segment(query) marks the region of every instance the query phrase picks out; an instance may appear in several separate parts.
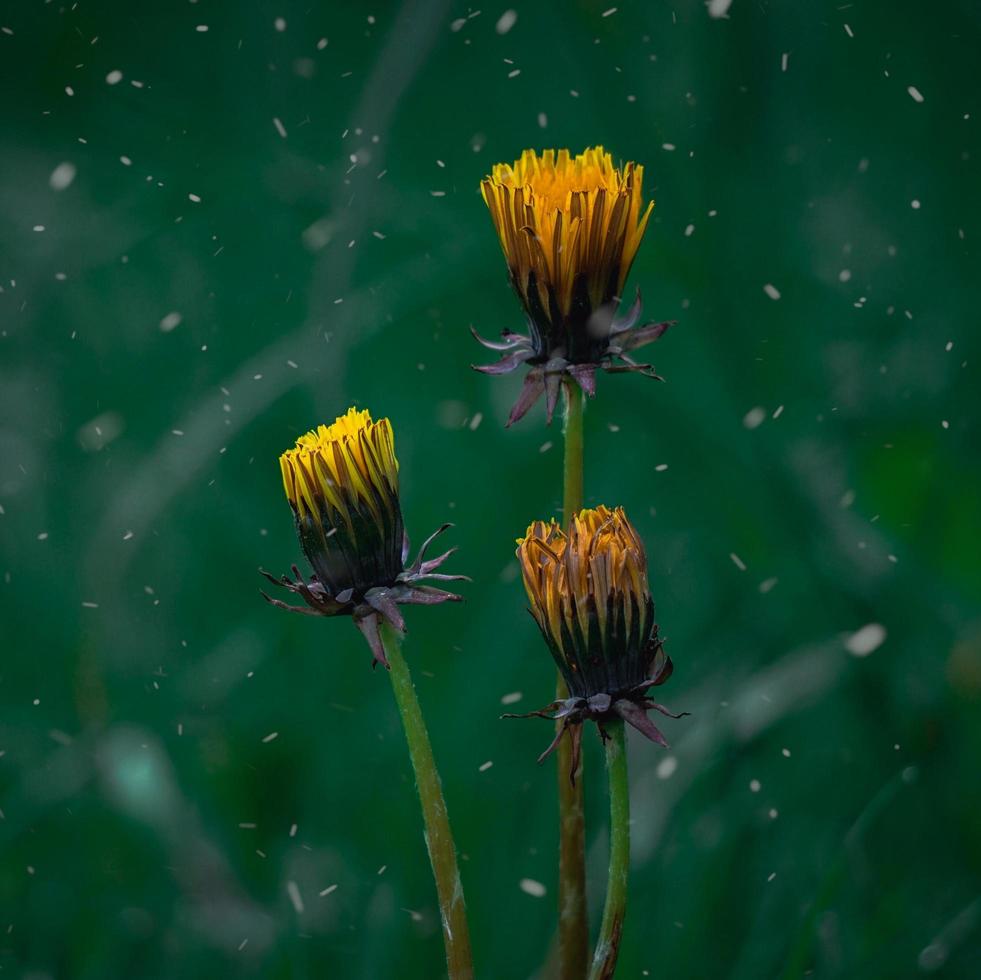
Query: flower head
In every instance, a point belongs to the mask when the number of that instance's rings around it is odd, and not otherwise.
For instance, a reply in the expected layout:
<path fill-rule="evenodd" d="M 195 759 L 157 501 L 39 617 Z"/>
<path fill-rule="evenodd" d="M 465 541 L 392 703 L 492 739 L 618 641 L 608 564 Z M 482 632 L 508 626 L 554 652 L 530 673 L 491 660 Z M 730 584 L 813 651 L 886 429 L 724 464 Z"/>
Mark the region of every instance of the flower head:
<path fill-rule="evenodd" d="M 411 566 L 405 566 L 409 546 L 399 502 L 399 466 L 394 453 L 393 432 L 388 418 L 373 422 L 368 411 L 352 408 L 330 426 L 322 425 L 299 438 L 295 446 L 281 455 L 280 462 L 285 492 L 292 510 L 300 546 L 314 572 L 306 582 L 295 564 L 292 577 L 276 578 L 263 570 L 268 580 L 301 596 L 306 607 L 290 606 L 263 593 L 270 603 L 291 611 L 315 615 L 350 615 L 369 641 L 375 660 L 388 666 L 378 632 L 382 618 L 404 632 L 405 624 L 397 605 L 405 603 L 431 604 L 460 599 L 457 595 L 417 583 L 421 578 L 459 580 L 467 577 L 434 573 L 455 548 L 432 560 L 424 560 L 429 543 L 451 525 L 443 524 L 423 545 Z"/>
<path fill-rule="evenodd" d="M 532 523 L 516 549 L 532 611 L 571 696 L 531 714 L 565 720 L 542 760 L 555 748 L 564 732 L 570 731 L 574 745 L 572 775 L 577 770 L 582 721 L 595 720 L 603 734 L 603 722 L 620 717 L 650 739 L 666 747 L 666 740 L 645 712 L 650 708 L 672 717 L 679 717 L 645 696 L 649 688 L 666 682 L 674 668 L 660 641 L 647 579 L 646 556 L 642 542 L 621 507 L 611 510 L 602 506 L 575 514 L 567 533 L 554 521 Z"/>
<path fill-rule="evenodd" d="M 644 205 L 642 189 L 643 167 L 629 161 L 622 169 L 615 167 L 611 155 L 598 145 L 572 158 L 567 150 L 525 151 L 513 165 L 498 164 L 480 186 L 508 262 L 511 282 L 525 309 L 529 336 L 505 331 L 501 342 L 477 341 L 503 354 L 500 362 L 476 369 L 498 375 L 528 364 L 531 368 L 508 424 L 522 417 L 544 391 L 551 421 L 561 378 L 568 373 L 590 396 L 595 392 L 595 370 L 638 371 L 656 378 L 652 365 L 633 362 L 628 352 L 661 336 L 671 323 L 649 323 L 636 327 L 641 314 L 640 290 L 632 307 L 622 318 L 616 315 L 623 289 L 654 204 Z"/>

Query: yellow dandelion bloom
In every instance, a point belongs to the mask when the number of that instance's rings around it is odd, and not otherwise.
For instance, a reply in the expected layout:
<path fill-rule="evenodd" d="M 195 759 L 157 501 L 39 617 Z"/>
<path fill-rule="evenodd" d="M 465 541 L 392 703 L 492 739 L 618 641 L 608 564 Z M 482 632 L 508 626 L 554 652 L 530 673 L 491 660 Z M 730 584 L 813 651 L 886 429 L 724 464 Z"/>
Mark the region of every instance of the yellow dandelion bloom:
<path fill-rule="evenodd" d="M 572 772 L 577 768 L 581 721 L 591 719 L 600 723 L 618 715 L 654 741 L 665 745 L 663 737 L 645 713 L 652 708 L 679 718 L 646 697 L 646 690 L 667 680 L 672 671 L 671 661 L 663 652 L 648 584 L 646 556 L 642 540 L 622 509 L 602 506 L 576 513 L 567 532 L 555 522 L 534 521 L 518 541 L 517 554 L 532 613 L 568 687 L 570 697 L 533 714 L 555 711 L 554 717 L 567 721 L 543 756 L 553 749 L 564 731 L 572 729 L 575 750 Z"/>
<path fill-rule="evenodd" d="M 505 352 L 497 364 L 477 368 L 491 374 L 505 373 L 527 363 L 531 368 L 521 397 L 513 409 L 509 424 L 522 416 L 544 391 L 550 421 L 562 375 L 567 374 L 591 396 L 595 391 L 595 369 L 638 371 L 656 377 L 651 365 L 636 364 L 627 352 L 660 337 L 670 323 L 637 325 L 641 311 L 639 291 L 633 307 L 622 318 L 616 315 L 626 281 L 655 203 L 643 200 L 643 166 L 632 162 L 617 168 L 610 153 L 598 145 L 573 156 L 566 150 L 525 151 L 513 164 L 496 164 L 480 187 L 502 246 L 513 285 L 525 309 L 530 334 L 526 336 L 506 331 L 501 342 L 479 341 L 489 348 Z"/>
<path fill-rule="evenodd" d="M 461 598 L 454 594 L 416 583 L 422 578 L 461 579 L 465 576 L 437 574 L 436 570 L 453 551 L 425 561 L 425 551 L 434 538 L 451 525 L 444 525 L 424 543 L 414 563 L 405 566 L 408 548 L 399 498 L 399 465 L 395 455 L 392 426 L 388 419 L 373 421 L 368 411 L 351 408 L 346 414 L 299 437 L 295 446 L 279 456 L 284 490 L 290 504 L 300 545 L 315 574 L 306 582 L 294 564 L 292 577 L 277 578 L 263 572 L 269 580 L 302 597 L 307 607 L 294 607 L 265 596 L 275 605 L 299 612 L 323 615 L 351 615 L 369 641 L 376 660 L 386 663 L 378 631 L 382 618 L 401 631 L 405 625 L 397 605 L 407 603 L 432 604 Z"/>
<path fill-rule="evenodd" d="M 611 154 L 598 145 L 572 157 L 567 149 L 544 151 L 540 157 L 534 150 L 526 150 L 514 164 L 497 164 L 480 186 L 501 242 L 514 283 L 529 309 L 551 314 L 553 305 L 564 318 L 573 314 L 573 296 L 587 315 L 620 296 L 655 203 L 643 204 L 643 166 L 628 161 L 622 170 L 614 166 Z M 589 338 L 571 337 L 571 343 Z"/>

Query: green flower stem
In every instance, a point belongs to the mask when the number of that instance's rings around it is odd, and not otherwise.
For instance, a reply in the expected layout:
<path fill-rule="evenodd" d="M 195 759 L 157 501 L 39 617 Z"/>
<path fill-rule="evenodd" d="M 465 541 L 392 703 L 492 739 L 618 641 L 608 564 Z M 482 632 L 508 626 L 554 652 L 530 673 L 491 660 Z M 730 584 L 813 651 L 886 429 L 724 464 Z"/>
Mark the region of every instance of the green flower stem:
<path fill-rule="evenodd" d="M 564 497 L 563 504 L 563 518 L 566 525 L 570 523 L 572 516 L 583 508 L 583 463 L 584 447 L 583 432 L 584 394 L 577 384 L 570 380 L 564 380 L 565 404 L 564 433 L 565 444 L 563 478 Z"/>
<path fill-rule="evenodd" d="M 390 664 L 389 674 L 405 733 L 417 785 L 424 823 L 424 834 L 437 889 L 446 954 L 449 980 L 470 980 L 473 976 L 472 956 L 463 890 L 459 875 L 455 846 L 429 737 L 407 664 L 401 652 L 399 633 L 385 623 L 381 630 L 383 645 Z"/>
<path fill-rule="evenodd" d="M 571 738 L 563 738 L 556 752 L 560 827 L 559 880 L 559 980 L 585 980 L 588 962 L 588 922 L 586 896 L 584 812 L 581 771 L 574 785 L 570 779 L 572 756 Z M 567 379 L 564 383 L 565 402 L 564 501 L 563 522 L 568 526 L 572 517 L 583 507 L 583 409 L 584 395 L 579 386 Z M 561 674 L 557 674 L 556 700 L 568 698 L 569 693 Z"/>
<path fill-rule="evenodd" d="M 629 792 L 624 723 L 618 720 L 605 725 L 608 738 L 606 742 L 606 765 L 609 783 L 611 820 L 610 833 L 610 860 L 606 900 L 600 931 L 588 980 L 609 980 L 613 977 L 616 966 L 626 907 L 629 863 Z"/>

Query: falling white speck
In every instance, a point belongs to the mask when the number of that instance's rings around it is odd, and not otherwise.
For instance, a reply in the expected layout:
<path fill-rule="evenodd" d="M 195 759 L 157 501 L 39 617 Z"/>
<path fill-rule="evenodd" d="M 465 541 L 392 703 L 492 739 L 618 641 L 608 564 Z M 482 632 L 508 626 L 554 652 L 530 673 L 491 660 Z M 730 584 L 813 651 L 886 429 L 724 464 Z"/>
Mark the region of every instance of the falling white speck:
<path fill-rule="evenodd" d="M 493 766 L 493 761 L 489 760 L 479 766 L 478 769 L 479 772 L 485 772 Z"/>
<path fill-rule="evenodd" d="M 105 77 L 106 83 L 110 85 L 116 85 L 123 79 L 123 73 L 118 70 L 111 70 Z"/>
<path fill-rule="evenodd" d="M 849 24 L 845 23 L 843 25 L 846 34 L 851 38 L 855 37 L 854 36 L 853 32 Z"/>
<path fill-rule="evenodd" d="M 304 904 L 297 885 L 295 881 L 289 880 L 286 885 L 288 894 L 291 901 L 297 914 L 302 914 L 304 911 Z"/>
<path fill-rule="evenodd" d="M 65 92 L 69 97 L 74 96 L 74 89 L 70 86 L 66 86 L 65 88 Z"/>
<path fill-rule="evenodd" d="M 789 52 L 784 52 L 781 57 L 781 71 L 785 73 L 788 69 L 789 57 Z"/>
<path fill-rule="evenodd" d="M 611 7 L 602 13 L 602 17 L 605 18 L 611 16 L 618 11 L 618 7 Z"/>
<path fill-rule="evenodd" d="M 688 224 L 686 227 L 684 234 L 685 234 L 685 237 L 690 237 L 694 232 L 695 228 L 694 224 Z"/>
<path fill-rule="evenodd" d="M 33 231 L 37 233 L 44 232 L 45 230 L 45 226 L 40 224 L 33 226 Z"/>
<path fill-rule="evenodd" d="M 885 627 L 877 623 L 871 623 L 864 626 L 848 637 L 845 641 L 845 649 L 855 657 L 864 657 L 869 655 L 881 646 L 888 635 Z"/>
<path fill-rule="evenodd" d="M 662 149 L 669 152 L 672 152 L 676 150 L 676 144 L 666 142 L 662 144 Z"/>
<path fill-rule="evenodd" d="M 787 748 L 783 748 L 781 751 L 782 756 L 786 758 L 790 758 L 791 756 L 791 751 Z"/>
<path fill-rule="evenodd" d="M 48 539 L 48 532 L 40 532 L 37 536 L 37 540 L 44 541 Z"/>
<path fill-rule="evenodd" d="M 766 419 L 766 410 L 761 406 L 756 406 L 748 411 L 743 418 L 743 423 L 744 427 L 751 430 L 756 428 Z"/>
<path fill-rule="evenodd" d="M 784 405 L 781 404 L 773 413 L 772 418 L 775 420 L 779 418 L 782 414 L 784 410 Z"/>
<path fill-rule="evenodd" d="M 274 22 L 274 27 L 277 32 L 284 32 L 287 27 L 287 23 L 284 17 L 277 17 Z"/>
<path fill-rule="evenodd" d="M 678 764 L 676 757 L 669 755 L 660 760 L 656 768 L 656 774 L 659 779 L 665 780 L 669 778 L 676 772 Z"/>
<path fill-rule="evenodd" d="M 287 137 L 287 132 L 285 127 L 281 121 L 278 117 L 274 117 L 272 121 L 277 131 L 281 138 L 286 139 Z"/>
<path fill-rule="evenodd" d="M 159 328 L 162 332 L 167 333 L 175 329 L 182 321 L 182 314 L 178 312 L 174 311 L 165 315 L 161 320 L 159 324 Z"/>
<path fill-rule="evenodd" d="M 726 17 L 733 0 L 707 0 L 708 15 L 714 19 L 718 19 Z"/>
<path fill-rule="evenodd" d="M 517 21 L 518 17 L 517 12 L 512 9 L 508 9 L 499 18 L 495 26 L 495 30 L 499 35 L 503 35 L 509 32 Z"/>
<path fill-rule="evenodd" d="M 747 567 L 740 557 L 734 553 L 730 553 L 729 557 L 736 566 L 740 571 L 745 571 Z"/>
<path fill-rule="evenodd" d="M 125 155 L 120 155 L 119 159 L 122 164 L 127 167 L 132 165 L 132 159 Z"/>
<path fill-rule="evenodd" d="M 196 203 L 201 203 L 202 198 L 198 195 L 193 193 L 189 193 L 188 198 L 191 202 Z"/>
<path fill-rule="evenodd" d="M 547 890 L 545 885 L 533 879 L 524 878 L 519 881 L 519 888 L 528 895 L 538 898 L 542 897 L 546 894 Z"/>
<path fill-rule="evenodd" d="M 537 118 L 538 124 L 540 128 L 546 128 L 548 124 L 548 118 L 546 113 L 540 112 Z"/>
<path fill-rule="evenodd" d="M 57 191 L 63 190 L 69 187 L 76 177 L 77 170 L 74 164 L 66 161 L 59 164 L 52 172 L 49 178 L 49 184 L 51 188 Z"/>
<path fill-rule="evenodd" d="M 662 463 L 655 466 L 655 472 L 665 472 L 668 468 L 668 464 Z"/>
<path fill-rule="evenodd" d="M 772 283 L 768 283 L 763 286 L 763 290 L 770 299 L 775 301 L 781 299 L 781 293 Z"/>
<path fill-rule="evenodd" d="M 510 705 L 519 702 L 523 697 L 523 692 L 515 691 L 516 692 L 511 692 L 501 697 L 501 704 L 506 705 Z"/>
<path fill-rule="evenodd" d="M 265 744 L 269 743 L 278 738 L 278 732 L 272 732 L 262 738 L 262 743 Z"/>
<path fill-rule="evenodd" d="M 319 897 L 325 897 L 337 890 L 338 886 L 337 884 L 332 884 L 319 892 Z"/>
<path fill-rule="evenodd" d="M 475 431 L 480 425 L 482 421 L 483 417 L 482 413 L 478 411 L 474 415 L 470 421 L 469 426 L 468 426 L 471 431 Z"/>
<path fill-rule="evenodd" d="M 771 882 L 775 879 L 776 875 L 776 872 L 772 872 L 767 878 L 767 882 Z"/>
<path fill-rule="evenodd" d="M 761 788 L 761 782 L 757 779 L 752 779 L 749 784 L 750 791 L 754 793 L 758 793 Z"/>
<path fill-rule="evenodd" d="M 202 25 L 197 25 L 195 29 L 197 33 L 206 33 L 209 29 L 208 25 Z"/>
<path fill-rule="evenodd" d="M 941 424 L 943 429 L 949 429 L 949 421 L 947 420 L 942 420 Z"/>
<path fill-rule="evenodd" d="M 907 92 L 916 103 L 924 103 L 924 97 L 916 86 L 911 85 L 907 87 Z"/>
<path fill-rule="evenodd" d="M 913 199 L 911 202 L 911 207 L 915 210 L 919 210 L 921 206 L 921 202 L 917 199 Z"/>
<path fill-rule="evenodd" d="M 849 269 L 842 269 L 839 273 L 838 278 L 841 283 L 846 283 L 851 280 L 852 274 Z"/>
<path fill-rule="evenodd" d="M 767 594 L 777 585 L 779 580 L 775 577 L 764 579 L 759 585 L 759 590 L 761 594 Z"/>

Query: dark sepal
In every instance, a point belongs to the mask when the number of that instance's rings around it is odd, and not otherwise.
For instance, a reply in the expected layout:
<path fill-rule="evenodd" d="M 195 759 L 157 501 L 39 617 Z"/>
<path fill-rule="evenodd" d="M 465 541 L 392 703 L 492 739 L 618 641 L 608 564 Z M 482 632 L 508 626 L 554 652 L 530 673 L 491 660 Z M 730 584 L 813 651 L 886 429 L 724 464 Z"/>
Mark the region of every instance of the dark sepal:
<path fill-rule="evenodd" d="M 436 558 L 428 560 L 424 560 L 429 546 L 437 537 L 454 525 L 450 523 L 444 523 L 428 538 L 424 541 L 412 565 L 408 566 L 398 578 L 398 582 L 409 582 L 422 578 L 429 578 L 447 581 L 471 581 L 470 577 L 463 575 L 450 575 L 443 573 L 436 574 L 435 570 L 458 549 L 454 547 L 448 550 Z M 408 553 L 408 539 L 406 538 L 403 556 L 403 563 Z"/>
<path fill-rule="evenodd" d="M 539 717 L 552 721 L 561 721 L 554 738 L 538 759 L 539 764 L 554 751 L 568 730 L 572 739 L 572 756 L 570 770 L 570 780 L 574 785 L 581 758 L 582 725 L 588 720 L 596 722 L 600 736 L 604 741 L 609 738 L 604 725 L 617 718 L 624 720 L 650 740 L 664 747 L 669 748 L 666 739 L 646 714 L 646 710 L 656 710 L 672 718 L 683 718 L 689 713 L 673 714 L 663 706 L 646 698 L 627 696 L 615 700 L 607 693 L 598 693 L 589 698 L 575 697 L 556 701 L 540 709 L 525 713 L 504 713 L 501 718 L 520 718 Z M 639 687 L 651 686 L 655 681 L 649 680 Z M 662 665 L 661 674 L 668 668 Z M 667 665 L 671 661 L 665 657 Z"/>
<path fill-rule="evenodd" d="M 535 367 L 530 370 L 525 378 L 523 386 L 518 398 L 511 410 L 506 426 L 510 426 L 521 419 L 531 408 L 545 390 L 545 384 L 541 367 Z"/>
<path fill-rule="evenodd" d="M 628 331 L 634 327 L 640 318 L 642 310 L 642 298 L 639 286 L 636 290 L 635 299 L 627 313 L 621 316 L 615 316 L 611 325 L 611 335 Z"/>
<path fill-rule="evenodd" d="M 546 402 L 547 425 L 551 424 L 557 403 L 563 376 L 568 366 L 567 362 L 562 358 L 554 358 L 543 366 Z"/>
<path fill-rule="evenodd" d="M 287 575 L 277 578 L 262 568 L 258 571 L 270 582 L 300 596 L 310 609 L 292 606 L 270 597 L 265 592 L 261 593 L 271 604 L 291 611 L 329 616 L 351 613 L 351 595 L 349 590 L 332 597 L 316 576 L 311 577 L 309 583 L 305 582 L 298 567 L 294 564 L 291 569 L 295 578 L 291 580 Z"/>
<path fill-rule="evenodd" d="M 493 341 L 483 338 L 471 325 L 470 330 L 473 337 L 483 346 L 488 349 L 498 351 L 508 351 L 523 343 L 531 347 L 532 342 L 530 337 L 507 330 L 502 331 L 502 341 Z"/>
<path fill-rule="evenodd" d="M 567 369 L 568 373 L 579 386 L 586 395 L 590 397 L 595 397 L 596 386 L 595 373 L 597 365 L 593 364 L 570 364 Z"/>
<path fill-rule="evenodd" d="M 670 748 L 663 735 L 650 719 L 643 708 L 634 701 L 626 699 L 620 699 L 612 704 L 612 710 L 624 720 L 647 738 L 665 748 Z"/>
<path fill-rule="evenodd" d="M 375 587 L 366 591 L 364 595 L 364 601 L 395 629 L 404 633 L 406 629 L 404 619 L 398 608 L 399 588 Z"/>
<path fill-rule="evenodd" d="M 649 677 L 631 689 L 631 694 L 642 692 L 653 686 L 663 685 L 672 676 L 674 668 L 672 660 L 663 650 L 663 641 L 655 636 L 654 640 L 657 644 L 657 649 L 654 655 L 653 670 Z"/>
<path fill-rule="evenodd" d="M 616 347 L 624 351 L 629 351 L 657 340 L 672 326 L 676 325 L 677 321 L 664 321 L 656 323 L 648 323 L 638 328 L 612 334 L 610 338 L 610 348 Z"/>
<path fill-rule="evenodd" d="M 602 366 L 607 373 L 639 373 L 658 381 L 662 381 L 665 379 L 656 373 L 653 365 L 649 364 L 641 364 L 628 357 L 626 354 L 620 354 L 616 356 L 622 363 L 613 363 L 610 361 L 605 361 Z"/>
<path fill-rule="evenodd" d="M 372 667 L 378 662 L 387 669 L 391 669 L 386 656 L 380 634 L 381 619 L 378 613 L 373 612 L 363 615 L 354 617 L 354 622 L 356 626 L 366 639 L 372 652 L 373 658 Z"/>
<path fill-rule="evenodd" d="M 515 370 L 534 356 L 534 352 L 529 349 L 518 349 L 501 358 L 498 362 L 490 365 L 470 365 L 474 370 L 490 375 L 501 375 Z"/>
<path fill-rule="evenodd" d="M 463 602 L 463 596 L 430 586 L 422 585 L 414 585 L 409 587 L 402 587 L 397 600 L 400 604 L 436 605 L 448 601 Z"/>

